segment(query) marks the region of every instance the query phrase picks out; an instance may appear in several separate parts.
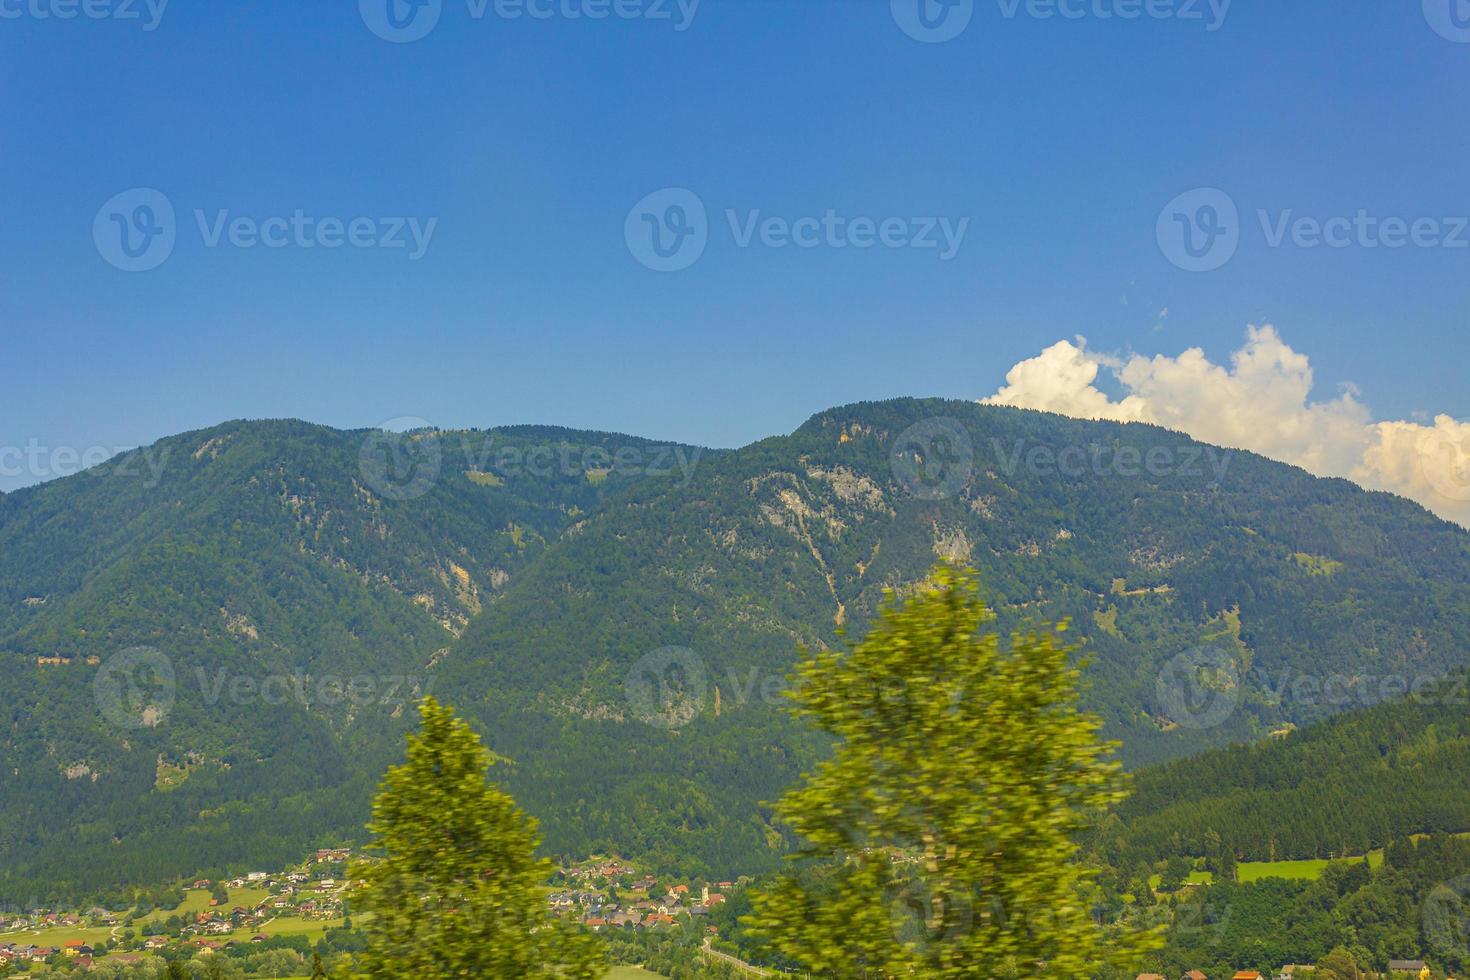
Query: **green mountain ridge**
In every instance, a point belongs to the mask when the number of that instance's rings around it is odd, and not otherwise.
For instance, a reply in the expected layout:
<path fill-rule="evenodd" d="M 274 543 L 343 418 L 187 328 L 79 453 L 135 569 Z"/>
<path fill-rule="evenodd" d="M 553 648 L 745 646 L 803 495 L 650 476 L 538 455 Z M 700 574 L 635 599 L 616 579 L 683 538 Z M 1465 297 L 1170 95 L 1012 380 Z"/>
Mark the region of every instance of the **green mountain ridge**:
<path fill-rule="evenodd" d="M 860 633 L 888 591 L 910 588 L 941 558 L 975 563 L 1004 628 L 1067 619 L 1090 664 L 1088 698 L 1135 767 L 1314 721 L 1349 706 L 1281 696 L 1280 678 L 1370 671 L 1439 676 L 1470 661 L 1470 535 L 1411 503 L 1244 453 L 1218 450 L 1156 426 L 1085 421 L 972 403 L 906 399 L 823 411 L 790 434 L 719 452 L 610 434 L 535 427 L 387 435 L 289 422 L 233 423 L 164 440 L 149 450 L 167 460 L 157 480 L 83 474 L 0 497 L 0 681 L 10 693 L 0 748 L 0 902 L 43 891 L 83 891 L 256 862 L 359 833 L 373 781 L 399 750 L 407 701 L 429 690 L 470 716 L 508 765 L 506 785 L 540 821 L 553 852 L 609 851 L 722 876 L 774 867 L 786 844 L 764 808 L 823 747 L 784 717 L 779 689 L 799 645 L 833 647 Z M 133 646 L 159 651 L 174 669 L 172 700 L 159 724 L 140 725 L 147 696 L 128 702 L 122 727 L 97 707 L 114 657 Z M 1230 710 L 1217 720 L 1171 702 L 1163 680 L 1180 654 L 1211 650 L 1227 669 L 1196 673 Z M 339 693 L 326 680 L 360 683 L 356 697 Z"/>

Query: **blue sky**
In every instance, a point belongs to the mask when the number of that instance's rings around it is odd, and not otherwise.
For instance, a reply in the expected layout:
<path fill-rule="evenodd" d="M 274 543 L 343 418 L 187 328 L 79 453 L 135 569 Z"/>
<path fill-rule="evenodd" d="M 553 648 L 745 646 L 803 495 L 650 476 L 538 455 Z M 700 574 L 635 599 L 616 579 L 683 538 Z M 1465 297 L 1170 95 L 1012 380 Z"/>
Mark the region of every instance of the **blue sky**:
<path fill-rule="evenodd" d="M 1470 47 L 1435 4 L 1232 3 L 1222 18 L 1202 0 L 1153 0 L 1154 16 L 1112 17 L 1131 0 L 1072 0 L 1075 18 L 1035 16 L 1049 8 L 978 0 L 959 35 L 933 44 L 907 35 L 888 0 L 702 0 L 687 23 L 674 0 L 618 0 L 633 17 L 588 18 L 600 0 L 558 0 L 546 18 L 475 15 L 475 0 L 446 0 L 426 37 L 392 44 L 368 28 L 390 0 L 308 3 L 173 0 L 152 29 L 146 0 L 87 0 L 108 17 L 66 17 L 82 0 L 0 0 L 0 190 L 6 201 L 0 232 L 1 446 L 127 446 L 231 418 L 293 416 L 351 428 L 411 415 L 445 426 L 540 422 L 618 430 L 728 447 L 787 430 L 831 404 L 909 394 L 977 398 L 996 392 L 1010 366 L 1062 338 L 1084 333 L 1092 350 L 1175 354 L 1197 345 L 1219 362 L 1240 345 L 1247 324 L 1270 323 L 1313 364 L 1322 398 L 1351 381 L 1378 418 L 1469 414 L 1470 247 L 1271 244 L 1256 215 L 1430 219 L 1440 239 L 1457 239 L 1455 216 L 1469 215 Z M 1170 199 L 1199 187 L 1222 189 L 1239 211 L 1239 247 L 1220 268 L 1194 273 L 1173 265 L 1155 226 Z M 704 252 L 678 272 L 646 268 L 625 231 L 636 203 L 663 188 L 686 188 L 706 210 Z M 173 249 L 155 269 L 123 272 L 97 243 L 136 218 L 134 188 L 156 189 L 175 211 Z M 322 246 L 318 232 L 282 232 L 283 247 L 233 244 L 220 222 L 248 219 L 243 231 L 299 212 L 310 222 L 364 218 L 362 241 L 408 240 L 405 218 L 433 231 L 423 247 Z M 965 230 L 954 253 L 902 244 L 855 248 L 857 219 L 892 220 L 897 243 L 942 220 Z M 845 230 L 810 247 L 775 247 L 781 228 L 740 241 L 750 221 L 819 219 L 831 212 Z M 46 475 L 0 475 L 0 490 Z"/>

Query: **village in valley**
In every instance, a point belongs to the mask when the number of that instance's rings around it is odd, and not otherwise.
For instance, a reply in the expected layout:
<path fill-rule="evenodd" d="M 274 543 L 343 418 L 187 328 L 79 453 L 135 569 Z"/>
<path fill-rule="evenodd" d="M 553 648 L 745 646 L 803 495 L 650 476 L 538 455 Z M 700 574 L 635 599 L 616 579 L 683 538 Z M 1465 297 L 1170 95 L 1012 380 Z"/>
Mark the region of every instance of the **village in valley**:
<path fill-rule="evenodd" d="M 186 960 L 288 949 L 308 957 L 312 950 L 326 954 L 354 949 L 359 944 L 352 928 L 351 894 L 361 884 L 349 878 L 350 861 L 367 859 L 346 848 L 323 848 L 301 864 L 275 872 L 255 871 L 222 880 L 200 879 L 183 882 L 173 896 L 183 898 L 172 908 L 154 908 L 145 903 L 123 911 L 98 907 L 73 910 L 38 908 L 0 912 L 0 975 L 31 972 L 90 972 L 102 965 L 145 965 L 163 960 Z M 710 917 L 749 882 L 744 878 L 734 881 L 677 880 L 646 874 L 619 858 L 598 857 L 559 866 L 546 887 L 549 912 L 600 934 L 693 933 L 716 941 L 720 933 Z"/>
<path fill-rule="evenodd" d="M 253 871 L 227 880 L 197 879 L 182 885 L 182 902 L 172 909 L 136 907 L 122 912 L 95 907 L 71 912 L 40 908 L 0 913 L 0 973 L 39 964 L 73 970 L 87 970 L 103 960 L 111 964 L 139 964 L 151 956 L 207 956 L 224 953 L 243 945 L 259 949 L 314 947 L 329 931 L 346 925 L 346 867 L 352 851 L 346 848 L 321 849 L 299 866 L 276 872 Z"/>
<path fill-rule="evenodd" d="M 713 883 L 671 883 L 650 875 L 640 875 L 632 866 L 615 859 L 589 861 L 570 868 L 559 869 L 555 878 L 559 888 L 548 897 L 553 912 L 559 916 L 575 918 L 593 931 L 624 928 L 649 929 L 674 926 L 677 922 L 708 920 L 711 912 L 726 902 L 728 894 L 744 886 L 744 880 Z M 711 934 L 717 932 L 717 927 L 710 925 Z"/>
<path fill-rule="evenodd" d="M 344 847 L 322 848 L 298 865 L 274 872 L 253 871 L 222 880 L 200 879 L 184 882 L 168 894 L 177 904 L 168 909 L 143 902 L 125 911 L 98 907 L 70 911 L 39 908 L 0 912 L 0 976 L 93 972 L 106 965 L 108 977 L 117 975 L 114 965 L 161 969 L 164 960 L 206 963 L 214 956 L 238 960 L 274 949 L 291 951 L 306 961 L 314 952 L 326 959 L 361 947 L 362 937 L 352 927 L 351 895 L 363 884 L 351 877 L 351 862 L 373 860 Z M 616 962 L 630 962 L 617 954 L 640 956 L 672 939 L 686 947 L 685 956 L 724 970 L 720 976 L 769 976 L 772 972 L 737 959 L 735 947 L 721 941 L 722 925 L 733 921 L 732 901 L 752 883 L 748 877 L 714 881 L 651 875 L 618 857 L 599 856 L 560 864 L 545 886 L 548 912 L 610 939 L 609 956 Z M 1250 969 L 1217 978 L 1193 969 L 1178 977 L 1139 972 L 1135 980 L 1312 980 L 1313 966 L 1288 964 L 1268 975 Z M 1384 974 L 1358 974 L 1383 980 L 1429 980 L 1440 976 L 1419 960 L 1394 960 Z M 636 966 L 623 966 L 617 977 L 658 977 Z"/>

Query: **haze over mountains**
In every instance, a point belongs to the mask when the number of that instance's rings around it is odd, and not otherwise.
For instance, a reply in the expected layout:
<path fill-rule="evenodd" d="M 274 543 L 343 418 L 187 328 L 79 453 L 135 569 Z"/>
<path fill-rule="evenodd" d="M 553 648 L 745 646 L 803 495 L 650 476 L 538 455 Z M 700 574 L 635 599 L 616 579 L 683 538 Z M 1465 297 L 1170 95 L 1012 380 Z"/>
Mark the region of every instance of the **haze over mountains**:
<path fill-rule="evenodd" d="M 888 589 L 907 589 L 941 558 L 976 564 L 1003 627 L 1066 619 L 1091 664 L 1089 700 L 1133 766 L 1264 734 L 1393 695 L 1383 678 L 1437 678 L 1470 660 L 1470 534 L 1407 501 L 1140 423 L 1086 422 L 1016 408 L 909 399 L 829 409 L 790 433 L 724 453 L 612 434 L 530 427 L 395 436 L 291 422 L 238 422 L 169 438 L 91 472 L 0 497 L 0 681 L 7 696 L 0 759 L 0 900 L 111 887 L 233 865 L 281 863 L 330 838 L 358 835 L 373 785 L 410 722 L 405 706 L 427 690 L 465 712 L 504 756 L 506 785 L 541 822 L 551 851 L 585 854 L 599 848 L 724 876 L 773 867 L 785 844 L 764 808 L 823 747 L 784 718 L 779 687 L 800 646 L 834 646 L 861 632 Z M 1372 676 L 1373 680 L 1307 695 L 1298 679 Z M 1173 697 L 1181 671 L 1196 699 Z"/>

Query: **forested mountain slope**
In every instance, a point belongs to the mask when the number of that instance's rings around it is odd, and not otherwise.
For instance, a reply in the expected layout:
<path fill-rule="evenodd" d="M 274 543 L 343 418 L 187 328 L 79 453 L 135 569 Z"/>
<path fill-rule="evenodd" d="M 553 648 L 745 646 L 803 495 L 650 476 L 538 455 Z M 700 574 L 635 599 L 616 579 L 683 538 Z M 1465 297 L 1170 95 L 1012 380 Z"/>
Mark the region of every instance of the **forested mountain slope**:
<path fill-rule="evenodd" d="M 1176 855 L 1217 859 L 1224 847 L 1242 862 L 1358 856 L 1412 834 L 1470 832 L 1470 676 L 1463 674 L 1381 705 L 1343 714 L 1323 723 L 1268 742 L 1219 749 L 1138 773 L 1133 794 L 1100 836 L 1098 848 L 1121 868 Z"/>
<path fill-rule="evenodd" d="M 0 683 L 6 693 L 0 749 L 0 897 L 12 899 L 185 873 L 228 863 L 292 859 L 323 834 L 359 830 L 370 790 L 390 754 L 398 749 L 401 710 L 432 683 L 429 664 L 446 653 L 467 624 L 570 523 L 643 474 L 625 466 L 586 470 L 623 449 L 625 460 L 654 456 L 646 440 L 540 427 L 393 436 L 289 422 L 239 422 L 171 438 L 81 475 L 0 497 Z"/>
<path fill-rule="evenodd" d="M 800 646 L 832 646 L 861 631 L 888 589 L 910 588 L 940 558 L 975 563 L 1004 627 L 1066 619 L 1091 664 L 1089 699 L 1135 766 L 1306 722 L 1351 705 L 1280 695 L 1279 677 L 1345 672 L 1440 674 L 1470 660 L 1470 536 L 1408 502 L 1161 430 L 957 402 L 902 400 L 831 409 L 787 435 L 719 454 L 618 436 L 525 427 L 394 439 L 291 422 L 235 423 L 162 441 L 128 476 L 84 474 L 0 498 L 0 682 L 7 693 L 0 764 L 0 900 L 268 861 L 362 826 L 368 790 L 400 742 L 404 702 L 427 688 L 467 713 L 506 757 L 508 782 L 560 852 L 605 849 L 723 876 L 772 866 L 784 845 L 759 802 L 774 799 L 822 747 L 783 718 L 778 689 Z M 122 686 L 108 668 L 138 645 L 162 653 L 173 672 L 171 700 L 160 713 L 147 679 Z M 326 679 L 367 681 L 371 695 L 344 696 L 321 684 Z M 268 697 L 247 682 L 292 677 L 289 695 Z M 1179 675 L 1194 698 L 1170 696 Z"/>
<path fill-rule="evenodd" d="M 941 557 L 975 563 L 1005 627 L 1067 619 L 1091 663 L 1089 700 L 1135 765 L 1321 718 L 1354 703 L 1279 696 L 1281 677 L 1395 671 L 1434 676 L 1465 662 L 1470 614 L 1468 535 L 1411 504 L 1242 453 L 1223 454 L 1156 427 L 1075 421 L 1043 414 L 965 404 L 907 401 L 852 406 L 820 414 L 790 436 L 766 440 L 701 464 L 688 487 L 642 482 L 575 526 L 474 623 L 443 668 L 466 709 L 482 718 L 492 743 L 521 762 L 509 781 L 543 822 L 556 849 L 667 849 L 703 858 L 717 873 L 770 860 L 771 833 L 752 801 L 773 799 L 800 768 L 806 746 L 785 725 L 771 683 L 791 664 L 793 647 L 838 645 L 843 627 L 860 633 L 887 588 L 904 589 Z M 1171 666 L 1182 656 L 1207 702 L 1203 711 L 1170 702 Z M 663 695 L 650 713 L 649 690 Z"/>

